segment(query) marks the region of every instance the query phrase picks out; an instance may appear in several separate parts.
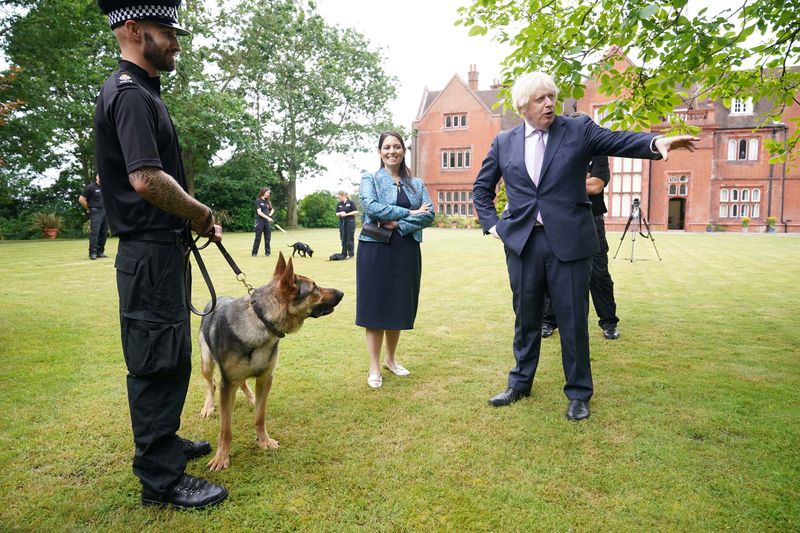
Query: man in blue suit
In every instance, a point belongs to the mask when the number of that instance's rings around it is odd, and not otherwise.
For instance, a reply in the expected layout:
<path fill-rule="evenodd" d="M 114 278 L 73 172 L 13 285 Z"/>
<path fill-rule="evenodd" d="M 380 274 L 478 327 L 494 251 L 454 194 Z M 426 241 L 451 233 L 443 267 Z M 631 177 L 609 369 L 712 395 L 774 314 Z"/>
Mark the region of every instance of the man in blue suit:
<path fill-rule="evenodd" d="M 586 117 L 572 119 L 554 115 L 558 89 L 550 75 L 537 72 L 521 76 L 512 87 L 513 105 L 525 119 L 522 125 L 496 136 L 480 170 L 473 187 L 474 203 L 485 234 L 491 234 L 504 243 L 516 319 L 513 347 L 516 363 L 509 373 L 507 389 L 488 401 L 493 406 L 506 406 L 530 394 L 540 352 L 543 299 L 548 286 L 561 334 L 562 360 L 566 383 L 563 390 L 569 401 L 567 417 L 573 421 L 589 417 L 588 403 L 593 393 L 589 354 L 588 299 L 592 256 L 599 251 L 596 229 L 585 187 L 585 177 L 591 157 L 601 155 L 666 160 L 670 149 L 686 148 L 692 151 L 698 138 L 690 136 L 665 137 L 647 133 L 617 132 L 602 128 Z M 502 176 L 509 204 L 499 218 L 494 205 L 497 183 Z"/>

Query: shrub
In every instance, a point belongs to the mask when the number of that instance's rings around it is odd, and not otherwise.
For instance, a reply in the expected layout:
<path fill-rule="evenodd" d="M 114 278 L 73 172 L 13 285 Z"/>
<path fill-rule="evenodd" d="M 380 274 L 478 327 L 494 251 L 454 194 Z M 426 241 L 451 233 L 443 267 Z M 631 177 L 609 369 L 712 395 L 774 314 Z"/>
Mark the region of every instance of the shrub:
<path fill-rule="evenodd" d="M 298 204 L 298 223 L 304 227 L 313 228 L 338 227 L 338 218 L 335 213 L 337 204 L 337 199 L 334 195 L 327 191 L 318 191 L 305 196 Z"/>
<path fill-rule="evenodd" d="M 741 223 L 743 228 L 745 228 L 749 227 L 750 222 L 750 218 L 745 216 L 741 218 Z"/>
<path fill-rule="evenodd" d="M 35 212 L 31 218 L 31 227 L 39 230 L 50 229 L 60 229 L 63 223 L 63 218 L 57 214 L 52 212 Z"/>

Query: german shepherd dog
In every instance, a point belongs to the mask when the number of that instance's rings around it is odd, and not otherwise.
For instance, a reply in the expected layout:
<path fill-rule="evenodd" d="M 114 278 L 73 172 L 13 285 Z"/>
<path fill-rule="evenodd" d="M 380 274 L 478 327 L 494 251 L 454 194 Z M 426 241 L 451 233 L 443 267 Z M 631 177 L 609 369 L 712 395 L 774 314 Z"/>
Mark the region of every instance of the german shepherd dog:
<path fill-rule="evenodd" d="M 202 374 L 208 385 L 201 417 L 209 417 L 214 410 L 215 383 L 213 377 L 215 366 L 220 365 L 220 412 L 221 426 L 216 454 L 206 465 L 213 471 L 220 471 L 230 466 L 231 432 L 232 414 L 236 390 L 241 388 L 249 401 L 255 405 L 255 425 L 258 445 L 263 449 L 276 449 L 279 442 L 269 437 L 265 427 L 267 398 L 272 385 L 274 369 L 278 359 L 278 343 L 285 335 L 299 330 L 306 318 L 317 318 L 331 313 L 344 296 L 338 289 L 318 287 L 313 280 L 294 273 L 292 259 L 286 262 L 281 252 L 272 279 L 269 283 L 256 289 L 252 294 L 236 299 L 227 296 L 218 298 L 216 310 L 202 318 L 199 335 Z M 255 397 L 245 381 L 250 377 L 255 377 L 256 385 Z"/>

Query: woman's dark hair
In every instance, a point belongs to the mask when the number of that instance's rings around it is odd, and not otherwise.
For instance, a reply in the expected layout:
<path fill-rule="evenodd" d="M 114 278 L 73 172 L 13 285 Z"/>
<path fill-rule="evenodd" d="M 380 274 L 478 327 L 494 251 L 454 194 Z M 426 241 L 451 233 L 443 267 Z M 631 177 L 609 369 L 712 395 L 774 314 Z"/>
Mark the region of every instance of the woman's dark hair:
<path fill-rule="evenodd" d="M 264 187 L 260 189 L 258 196 L 258 198 L 262 198 L 263 197 L 265 193 L 270 192 L 270 188 L 268 187 Z"/>
<path fill-rule="evenodd" d="M 380 150 L 386 137 L 392 136 L 398 139 L 403 149 L 404 154 L 404 158 L 401 162 L 399 169 L 399 174 L 401 178 L 406 178 L 411 177 L 411 173 L 407 166 L 405 162 L 405 158 L 406 148 L 403 138 L 399 133 L 392 131 L 384 131 L 380 136 L 378 145 L 378 149 Z M 383 160 L 381 160 L 381 166 L 383 169 L 384 165 Z"/>

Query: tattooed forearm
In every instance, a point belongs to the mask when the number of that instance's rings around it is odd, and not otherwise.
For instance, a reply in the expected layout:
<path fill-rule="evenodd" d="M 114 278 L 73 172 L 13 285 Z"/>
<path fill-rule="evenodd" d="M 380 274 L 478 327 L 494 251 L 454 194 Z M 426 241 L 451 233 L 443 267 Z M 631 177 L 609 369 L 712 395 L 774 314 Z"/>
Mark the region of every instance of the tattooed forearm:
<path fill-rule="evenodd" d="M 160 209 L 184 219 L 192 221 L 207 217 L 209 212 L 208 208 L 187 194 L 173 178 L 162 170 L 157 168 L 148 167 L 139 169 L 129 174 L 129 180 L 133 188 L 148 201 Z"/>

